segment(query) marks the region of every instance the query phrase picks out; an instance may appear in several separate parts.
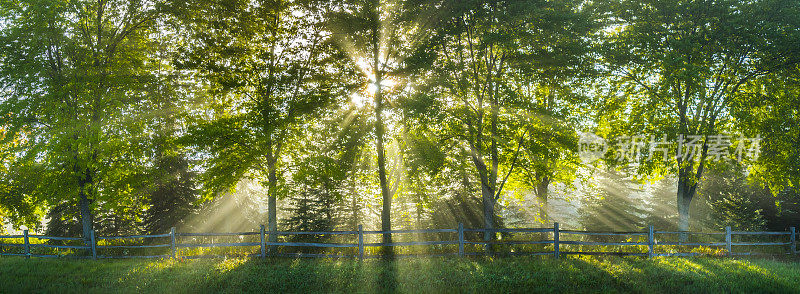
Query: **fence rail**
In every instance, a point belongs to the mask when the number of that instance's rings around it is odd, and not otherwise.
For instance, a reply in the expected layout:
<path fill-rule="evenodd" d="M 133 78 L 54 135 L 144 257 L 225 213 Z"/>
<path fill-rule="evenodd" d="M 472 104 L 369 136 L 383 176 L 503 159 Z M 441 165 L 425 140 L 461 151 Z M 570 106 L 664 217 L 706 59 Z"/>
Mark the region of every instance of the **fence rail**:
<path fill-rule="evenodd" d="M 365 255 L 365 248 L 392 246 L 444 246 L 457 245 L 457 251 L 421 254 L 397 254 L 396 257 L 437 256 L 526 255 L 550 255 L 557 259 L 562 255 L 605 255 L 653 257 L 658 256 L 697 256 L 705 254 L 698 252 L 656 252 L 656 248 L 675 248 L 679 246 L 706 248 L 710 249 L 724 247 L 724 256 L 755 255 L 766 254 L 762 252 L 733 252 L 734 246 L 786 246 L 787 250 L 771 254 L 798 254 L 795 226 L 784 232 L 765 232 L 733 231 L 727 226 L 725 232 L 695 232 L 657 231 L 650 225 L 646 231 L 622 232 L 582 231 L 578 230 L 560 230 L 557 222 L 552 227 L 541 228 L 467 229 L 460 223 L 456 229 L 367 231 L 360 225 L 356 231 L 291 232 L 285 231 L 266 231 L 263 225 L 255 232 L 181 233 L 176 233 L 174 227 L 168 234 L 117 236 L 95 236 L 93 230 L 88 238 L 33 235 L 24 230 L 22 235 L 0 235 L 0 256 L 87 258 L 99 259 L 128 258 L 210 258 L 232 256 L 228 254 L 201 254 L 178 256 L 179 249 L 183 248 L 260 247 L 258 253 L 238 255 L 264 258 L 268 256 L 346 258 L 375 258 L 381 255 Z M 454 239 L 427 241 L 406 241 L 386 243 L 368 243 L 363 240 L 366 235 L 397 234 L 456 234 Z M 270 242 L 265 238 L 269 235 L 286 236 L 311 235 L 350 235 L 354 237 L 351 243 L 319 242 Z M 273 247 L 340 248 L 358 248 L 355 254 L 280 253 L 271 251 Z M 144 255 L 122 254 L 115 255 L 107 254 L 98 255 L 98 250 L 123 249 L 169 248 L 168 254 L 150 254 Z M 542 251 L 524 252 L 497 252 L 490 248 L 503 245 L 543 245 Z M 34 248 L 39 248 L 83 250 L 86 255 L 34 254 L 30 250 Z M 545 233 L 544 238 L 523 240 L 496 239 L 497 234 L 511 234 L 516 233 Z M 606 242 L 594 241 L 562 240 L 570 236 L 596 237 L 621 236 L 635 239 Z M 605 251 L 586 251 L 587 247 L 594 248 L 598 246 L 640 249 L 647 245 L 647 252 Z M 733 236 L 767 236 L 782 238 L 768 242 L 743 241 L 733 242 Z M 688 236 L 724 236 L 724 242 L 688 242 Z M 198 237 L 239 237 L 241 242 L 196 242 Z M 112 240 L 140 240 L 142 245 L 98 245 L 98 239 L 107 243 Z M 83 245 L 31 243 L 32 239 L 49 241 L 80 241 Z M 483 251 L 466 252 L 465 245 L 484 247 Z M 473 235 L 483 235 L 483 240 L 467 239 L 464 233 L 478 233 Z M 258 242 L 243 242 L 244 236 L 261 236 Z M 659 241 L 659 237 L 668 239 L 677 234 L 681 241 Z M 22 248 L 21 252 L 8 252 L 5 248 Z M 143 240 L 153 240 L 161 243 L 144 243 Z M 21 243 L 13 243 L 14 239 L 21 239 Z M 563 246 L 584 246 L 578 248 Z"/>

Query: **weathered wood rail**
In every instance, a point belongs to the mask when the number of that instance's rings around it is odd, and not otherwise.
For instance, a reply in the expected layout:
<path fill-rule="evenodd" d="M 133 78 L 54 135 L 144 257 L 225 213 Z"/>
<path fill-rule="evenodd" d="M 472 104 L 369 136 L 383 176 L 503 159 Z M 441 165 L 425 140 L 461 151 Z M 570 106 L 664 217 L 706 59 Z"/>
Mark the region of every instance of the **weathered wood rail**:
<path fill-rule="evenodd" d="M 88 258 L 97 259 L 124 258 L 210 258 L 230 256 L 217 254 L 177 255 L 180 248 L 260 247 L 258 253 L 237 255 L 264 258 L 268 256 L 350 258 L 375 258 L 381 255 L 365 255 L 365 248 L 389 246 L 422 246 L 457 245 L 457 249 L 450 252 L 422 254 L 399 254 L 395 256 L 470 256 L 502 254 L 507 255 L 551 255 L 555 258 L 565 255 L 606 255 L 651 257 L 660 256 L 696 256 L 705 254 L 697 252 L 678 252 L 657 253 L 657 248 L 684 246 L 689 247 L 724 248 L 724 256 L 766 254 L 758 252 L 734 252 L 735 246 L 784 246 L 788 248 L 780 254 L 798 254 L 795 226 L 784 232 L 769 232 L 733 231 L 728 227 L 722 232 L 657 231 L 650 225 L 646 231 L 614 232 L 561 230 L 556 222 L 551 228 L 541 228 L 466 229 L 460 223 L 456 229 L 405 230 L 392 230 L 387 233 L 400 235 L 407 234 L 456 234 L 453 240 L 409 241 L 386 243 L 365 243 L 364 236 L 384 234 L 388 232 L 363 230 L 361 225 L 354 231 L 296 232 L 282 231 L 268 232 L 262 224 L 259 231 L 252 232 L 188 233 L 177 233 L 173 227 L 168 234 L 117 236 L 97 236 L 92 232 L 87 241 L 83 238 L 34 235 L 25 230 L 22 235 L 0 235 L 0 256 Z M 268 242 L 266 237 L 269 233 L 281 236 L 304 235 L 354 235 L 352 243 L 316 242 Z M 285 253 L 268 252 L 271 247 L 357 248 L 356 254 Z M 553 237 L 527 240 L 502 240 L 487 241 L 465 238 L 466 233 L 485 234 L 510 234 L 523 233 L 544 234 Z M 496 252 L 488 250 L 468 252 L 464 249 L 466 245 L 481 247 L 500 245 L 546 245 L 541 247 L 545 251 L 513 252 Z M 98 254 L 110 249 L 140 249 L 144 248 L 169 248 L 167 254 L 149 255 L 109 255 Z M 203 237 L 239 237 L 240 241 L 246 236 L 259 236 L 259 242 L 184 242 L 185 239 Z M 703 242 L 659 241 L 659 236 L 666 238 L 676 235 L 688 241 L 688 236 L 699 236 L 724 237 L 724 242 Z M 137 240 L 142 241 L 146 239 L 161 240 L 163 243 L 134 245 L 98 245 L 98 240 Z M 31 253 L 33 248 L 40 248 L 81 250 L 88 253 L 83 255 L 37 254 Z M 732 242 L 734 236 L 771 236 L 783 239 L 779 242 Z M 630 240 L 610 242 L 565 240 L 573 236 L 606 237 L 626 237 Z M 588 246 L 601 248 L 634 246 L 641 250 L 637 252 L 609 251 L 584 251 Z M 79 242 L 84 245 L 58 245 L 39 243 L 31 243 L 31 239 L 49 241 Z M 6 252 L 9 248 L 22 248 L 16 252 Z M 576 252 L 572 246 L 580 246 Z M 19 243 L 7 242 L 16 239 Z"/>

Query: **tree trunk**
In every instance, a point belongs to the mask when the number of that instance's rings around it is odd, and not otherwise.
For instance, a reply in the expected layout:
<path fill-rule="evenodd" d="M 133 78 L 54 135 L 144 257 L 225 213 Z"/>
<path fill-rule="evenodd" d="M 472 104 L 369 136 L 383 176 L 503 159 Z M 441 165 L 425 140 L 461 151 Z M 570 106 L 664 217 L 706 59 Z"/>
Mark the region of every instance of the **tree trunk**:
<path fill-rule="evenodd" d="M 689 223 L 689 219 L 690 205 L 695 193 L 696 184 L 690 184 L 687 173 L 684 171 L 680 171 L 679 176 L 677 192 L 678 224 L 678 231 L 689 231 L 690 228 Z M 680 234 L 679 238 L 682 243 L 688 241 L 688 234 Z"/>
<path fill-rule="evenodd" d="M 548 198 L 550 178 L 546 176 L 541 178 L 539 182 L 536 185 L 536 194 L 539 204 L 540 217 L 544 220 L 549 219 L 548 208 Z"/>
<path fill-rule="evenodd" d="M 678 221 L 678 231 L 689 231 L 689 205 L 691 200 L 688 196 L 685 190 L 685 186 L 679 183 L 677 197 L 677 205 L 679 218 Z"/>
<path fill-rule="evenodd" d="M 706 157 L 708 150 L 708 144 L 706 143 L 708 139 L 708 135 L 707 134 L 703 144 L 698 166 L 696 171 L 693 174 L 692 161 L 685 163 L 681 161 L 678 161 L 678 165 L 683 167 L 679 168 L 678 173 L 677 204 L 679 217 L 678 226 L 679 231 L 689 231 L 690 227 L 689 223 L 690 205 L 692 200 L 696 193 L 696 189 L 702 177 Z M 680 241 L 685 243 L 688 239 L 687 234 L 680 234 Z"/>
<path fill-rule="evenodd" d="M 276 164 L 274 160 L 269 160 L 268 165 L 268 216 L 269 242 L 278 242 L 277 233 L 277 201 L 276 197 L 277 191 L 277 177 Z M 272 245 L 268 248 L 270 253 L 277 253 L 277 246 Z"/>
<path fill-rule="evenodd" d="M 381 223 L 381 231 L 391 231 L 391 206 L 392 196 L 389 191 L 387 176 L 386 177 L 384 142 L 384 126 L 382 116 L 383 105 L 382 92 L 382 72 L 380 60 L 380 49 L 379 34 L 380 30 L 379 13 L 379 1 L 375 1 L 374 24 L 372 37 L 373 53 L 373 60 L 376 92 L 374 96 L 376 121 L 375 122 L 376 144 L 378 163 L 378 173 L 380 184 L 382 200 Z M 382 243 L 392 243 L 392 238 L 390 232 L 382 234 Z M 391 246 L 383 246 L 383 254 L 388 257 L 393 255 L 393 250 Z"/>
<path fill-rule="evenodd" d="M 549 186 L 550 182 L 550 178 L 546 176 L 540 179 L 536 186 L 536 193 L 537 197 L 541 204 L 546 204 L 548 200 Z"/>
<path fill-rule="evenodd" d="M 356 229 L 360 223 L 359 216 L 358 196 L 357 193 L 355 177 L 355 173 L 354 172 L 353 177 L 350 182 L 351 186 L 351 196 L 352 194 L 351 211 L 352 215 L 351 218 L 352 224 L 352 228 Z"/>
<path fill-rule="evenodd" d="M 85 191 L 86 187 L 86 184 L 82 184 L 81 190 L 79 198 L 79 205 L 81 214 L 81 218 L 83 237 L 87 246 L 91 246 L 91 239 L 90 235 L 93 228 L 93 216 L 90 205 L 91 201 L 89 200 Z"/>
<path fill-rule="evenodd" d="M 79 203 L 78 203 L 80 211 L 83 237 L 86 245 L 91 247 L 91 232 L 93 229 L 93 213 L 90 206 L 92 201 L 89 198 L 89 187 L 93 180 L 91 172 L 88 170 L 83 170 L 82 172 L 85 177 L 78 180 L 79 194 Z"/>
<path fill-rule="evenodd" d="M 494 240 L 495 232 L 489 232 L 488 230 L 494 229 L 494 205 L 495 207 L 494 193 L 493 189 L 485 183 L 482 183 L 482 193 L 484 221 L 484 228 L 487 230 L 484 234 L 484 242 L 490 242 Z M 485 249 L 487 253 L 492 253 L 492 248 L 491 244 L 486 244 Z"/>
<path fill-rule="evenodd" d="M 422 218 L 423 210 L 422 201 L 423 201 L 421 197 L 418 197 L 417 201 L 419 202 L 415 204 L 416 212 L 416 223 L 415 225 L 416 229 L 423 229 L 422 222 Z"/>
<path fill-rule="evenodd" d="M 499 133 L 498 129 L 499 115 L 499 102 L 497 97 L 496 88 L 493 84 L 491 76 L 491 70 L 488 70 L 487 77 L 488 89 L 493 89 L 493 91 L 488 91 L 489 95 L 489 101 L 491 105 L 490 112 L 490 134 L 491 142 L 490 146 L 491 168 L 489 171 L 488 178 L 484 183 L 482 192 L 484 207 L 484 219 L 486 230 L 494 229 L 495 225 L 495 208 L 496 200 L 500 197 L 498 189 L 498 175 L 500 159 L 499 154 L 499 148 L 497 140 Z M 484 241 L 489 242 L 495 239 L 496 233 L 492 231 L 484 235 Z M 492 253 L 494 248 L 488 243 L 485 249 L 488 253 Z M 484 170 L 487 168 L 483 165 Z"/>
<path fill-rule="evenodd" d="M 389 191 L 385 163 L 386 165 L 383 136 L 385 132 L 382 117 L 382 99 L 379 73 L 376 73 L 376 84 L 377 91 L 375 95 L 375 109 L 376 121 L 375 125 L 376 137 L 376 145 L 378 161 L 378 173 L 380 184 L 382 200 L 381 223 L 381 231 L 387 231 L 391 230 L 391 204 L 392 198 Z M 392 239 L 390 233 L 384 233 L 382 243 L 391 243 Z M 383 247 L 385 255 L 391 255 L 393 252 L 391 245 Z M 378 64 L 376 55 L 375 57 L 376 65 Z"/>
<path fill-rule="evenodd" d="M 686 193 L 679 193 L 677 199 L 679 219 L 678 223 L 678 227 L 680 231 L 689 231 L 689 210 L 691 199 Z"/>

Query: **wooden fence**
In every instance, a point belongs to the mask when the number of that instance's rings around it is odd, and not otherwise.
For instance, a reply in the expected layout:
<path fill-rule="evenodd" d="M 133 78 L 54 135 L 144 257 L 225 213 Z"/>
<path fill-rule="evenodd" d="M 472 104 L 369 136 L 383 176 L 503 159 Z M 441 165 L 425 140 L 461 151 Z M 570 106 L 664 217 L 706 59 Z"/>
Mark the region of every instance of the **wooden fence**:
<path fill-rule="evenodd" d="M 767 254 L 798 254 L 795 226 L 784 232 L 765 232 L 733 231 L 728 226 L 724 232 L 701 232 L 657 231 L 651 226 L 645 231 L 623 232 L 611 232 L 562 230 L 557 222 L 550 228 L 483 229 L 465 229 L 462 223 L 453 229 L 366 231 L 360 224 L 356 231 L 298 232 L 279 231 L 267 232 L 262 224 L 259 231 L 251 232 L 216 233 L 177 233 L 173 227 L 168 234 L 123 236 L 96 236 L 92 231 L 88 239 L 73 237 L 56 237 L 29 234 L 26 229 L 22 235 L 0 235 L 0 256 L 88 258 L 94 259 L 117 258 L 204 258 L 229 256 L 209 254 L 179 256 L 179 249 L 231 247 L 259 248 L 258 252 L 243 255 L 263 258 L 271 256 L 365 258 L 374 258 L 382 255 L 365 255 L 365 248 L 391 246 L 452 246 L 451 250 L 435 254 L 410 254 L 398 256 L 463 256 L 496 254 L 511 255 L 550 255 L 556 258 L 566 255 L 609 255 L 650 257 L 659 256 L 694 256 L 708 254 L 700 252 L 686 252 L 687 248 L 717 248 L 716 254 L 725 256 Z M 407 234 L 427 234 L 454 235 L 456 238 L 430 241 L 417 241 L 382 243 L 365 243 L 365 236 L 386 234 L 401 236 Z M 269 242 L 266 237 L 272 233 L 280 236 L 309 235 L 338 235 L 353 236 L 351 243 L 313 242 Z M 352 248 L 353 254 L 279 253 L 269 251 L 279 247 Z M 546 238 L 515 240 L 501 238 L 487 242 L 480 238 L 485 234 L 508 234 L 544 234 Z M 97 254 L 110 249 L 139 249 L 143 248 L 162 248 L 159 255 Z M 200 237 L 238 237 L 242 241 L 246 235 L 259 242 L 183 242 L 187 239 L 196 240 Z M 490 246 L 510 246 L 514 245 L 537 245 L 540 251 L 508 251 L 500 252 L 485 249 Z M 766 247 L 786 246 L 785 250 L 779 247 L 770 253 L 750 252 L 734 252 L 737 246 Z M 746 241 L 732 242 L 735 236 L 746 237 L 768 236 L 781 239 L 770 242 Z M 688 241 L 691 236 L 724 237 L 724 241 L 717 242 L 711 241 L 700 242 Z M 627 238 L 623 241 L 601 242 L 595 239 L 608 236 Z M 107 245 L 115 241 L 123 242 L 136 239 L 142 245 Z M 51 241 L 79 242 L 83 245 L 58 245 L 42 243 Z M 56 254 L 32 254 L 34 248 L 48 248 Z M 70 250 L 84 253 L 67 255 L 57 254 L 61 250 Z M 632 245 L 636 250 L 608 251 L 609 247 L 622 249 Z M 657 249 L 666 247 L 684 249 L 660 253 Z M 466 245 L 483 250 L 465 251 Z M 582 240 L 565 240 L 577 237 L 589 237 Z M 18 248 L 17 252 L 6 252 L 8 248 Z M 152 244 L 154 240 L 162 240 L 161 244 Z M 601 251 L 585 250 L 599 247 Z M 668 241 L 674 237 L 678 237 L 678 241 Z M 103 241 L 106 245 L 99 245 L 97 241 Z M 468 233 L 474 238 L 465 238 Z"/>

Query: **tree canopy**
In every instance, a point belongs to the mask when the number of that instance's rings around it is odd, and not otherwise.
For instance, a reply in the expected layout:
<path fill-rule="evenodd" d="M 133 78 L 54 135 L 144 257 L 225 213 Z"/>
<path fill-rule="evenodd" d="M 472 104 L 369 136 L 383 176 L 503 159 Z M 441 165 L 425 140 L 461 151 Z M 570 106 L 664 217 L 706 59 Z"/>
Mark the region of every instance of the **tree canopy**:
<path fill-rule="evenodd" d="M 490 229 L 561 221 L 575 226 L 632 229 L 652 223 L 687 231 L 693 226 L 779 229 L 798 218 L 800 167 L 800 2 L 791 0 L 603 1 L 558 0 L 488 1 L 484 0 L 328 1 L 306 0 L 0 0 L 0 219 L 13 230 L 25 226 L 59 235 L 88 237 L 92 230 L 108 234 L 163 233 L 173 227 L 189 230 L 236 227 L 216 224 L 229 217 L 268 226 L 270 242 L 277 242 L 279 230 L 380 229 L 382 243 L 392 242 L 391 230 L 401 228 L 452 228 L 458 223 Z M 299 236 L 295 240 L 317 240 L 335 237 Z M 485 242 L 498 236 L 484 233 Z"/>

